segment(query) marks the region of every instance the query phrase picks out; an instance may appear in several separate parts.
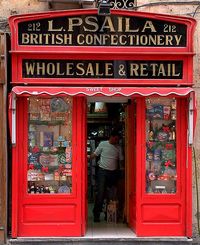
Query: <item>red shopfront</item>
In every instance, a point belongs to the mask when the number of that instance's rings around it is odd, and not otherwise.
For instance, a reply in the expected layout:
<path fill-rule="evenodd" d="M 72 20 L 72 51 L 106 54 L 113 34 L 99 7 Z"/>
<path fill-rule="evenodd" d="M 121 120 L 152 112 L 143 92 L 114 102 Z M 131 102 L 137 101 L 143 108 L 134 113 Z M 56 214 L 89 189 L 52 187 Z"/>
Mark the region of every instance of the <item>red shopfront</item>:
<path fill-rule="evenodd" d="M 97 16 L 97 10 L 77 10 L 13 16 L 10 20 L 12 47 L 12 86 L 10 111 L 13 151 L 12 170 L 12 237 L 52 237 L 84 236 L 87 230 L 88 212 L 88 178 L 87 145 L 88 106 L 90 102 L 118 102 L 123 104 L 125 168 L 124 211 L 128 225 L 138 236 L 192 236 L 192 192 L 191 188 L 192 168 L 191 146 L 193 137 L 194 92 L 192 88 L 193 70 L 193 36 L 195 21 L 191 18 L 136 12 L 112 10 L 110 16 Z"/>

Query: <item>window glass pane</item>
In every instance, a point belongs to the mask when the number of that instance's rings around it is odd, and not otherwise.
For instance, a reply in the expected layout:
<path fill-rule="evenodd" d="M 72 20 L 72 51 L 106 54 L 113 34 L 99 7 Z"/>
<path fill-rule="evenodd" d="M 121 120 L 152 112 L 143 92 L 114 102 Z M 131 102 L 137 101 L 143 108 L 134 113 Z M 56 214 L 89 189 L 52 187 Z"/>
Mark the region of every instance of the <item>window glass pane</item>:
<path fill-rule="evenodd" d="M 176 193 L 176 178 L 177 180 L 176 167 L 176 99 L 160 98 L 153 98 L 149 99 L 146 99 L 146 193 L 157 193 L 161 194 L 170 193 Z"/>
<path fill-rule="evenodd" d="M 28 171 L 27 175 L 28 181 L 28 193 L 33 194 L 38 194 L 45 193 L 49 194 L 62 193 L 72 193 L 72 97 L 60 97 L 46 98 L 30 97 L 29 100 L 28 140 Z"/>

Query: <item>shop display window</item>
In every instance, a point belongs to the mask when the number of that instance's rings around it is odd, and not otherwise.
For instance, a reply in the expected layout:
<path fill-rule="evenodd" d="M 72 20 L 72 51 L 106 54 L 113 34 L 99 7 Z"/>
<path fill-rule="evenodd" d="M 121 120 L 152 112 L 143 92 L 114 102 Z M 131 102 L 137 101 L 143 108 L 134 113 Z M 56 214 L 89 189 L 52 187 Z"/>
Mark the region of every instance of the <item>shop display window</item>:
<path fill-rule="evenodd" d="M 72 98 L 67 96 L 63 97 L 44 98 L 34 97 L 28 98 L 29 106 L 28 135 L 28 166 L 27 175 L 28 183 L 27 192 L 30 194 L 46 194 L 65 193 L 70 194 L 72 191 Z"/>
<path fill-rule="evenodd" d="M 171 194 L 176 193 L 177 165 L 176 164 L 176 100 L 168 98 L 151 98 L 146 100 L 146 192 L 150 194 L 164 194 L 169 193 Z"/>

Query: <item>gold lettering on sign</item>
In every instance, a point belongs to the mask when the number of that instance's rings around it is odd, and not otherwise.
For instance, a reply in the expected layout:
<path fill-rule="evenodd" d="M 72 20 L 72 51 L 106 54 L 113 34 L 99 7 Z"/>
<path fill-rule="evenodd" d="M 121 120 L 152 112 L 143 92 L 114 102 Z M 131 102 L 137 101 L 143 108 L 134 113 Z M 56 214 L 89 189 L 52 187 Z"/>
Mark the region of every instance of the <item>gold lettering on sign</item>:
<path fill-rule="evenodd" d="M 29 44 L 29 34 L 27 33 L 22 33 L 22 44 Z"/>
<path fill-rule="evenodd" d="M 179 45 L 182 38 L 182 35 L 178 36 L 176 35 L 174 36 L 176 41 L 176 46 L 178 46 Z"/>
<path fill-rule="evenodd" d="M 172 68 L 171 71 L 172 69 L 172 76 L 180 76 L 180 73 L 176 73 L 176 65 L 175 64 L 171 64 Z"/>
<path fill-rule="evenodd" d="M 156 75 L 156 67 L 158 67 L 158 64 L 153 63 L 149 65 L 151 66 L 149 67 L 152 67 L 152 72 L 153 70 L 152 75 L 154 78 Z"/>
<path fill-rule="evenodd" d="M 140 65 L 141 73 L 140 71 L 140 76 L 148 76 L 148 64 L 142 63 Z"/>
<path fill-rule="evenodd" d="M 69 20 L 68 31 L 74 32 L 72 31 L 74 31 L 74 27 L 77 27 L 82 25 L 83 24 L 83 20 L 81 18 L 77 17 L 75 17 L 67 19 Z"/>
<path fill-rule="evenodd" d="M 135 29 L 136 30 L 132 29 L 131 31 L 130 26 L 130 18 L 125 18 L 125 24 L 126 22 L 125 28 L 125 32 L 138 32 L 139 30 L 139 28 Z"/>
<path fill-rule="evenodd" d="M 164 65 L 162 64 L 160 64 L 157 72 L 157 76 L 166 76 L 165 69 Z"/>
<path fill-rule="evenodd" d="M 28 75 L 34 75 L 35 67 L 35 63 L 31 63 L 25 62 L 25 67 L 27 76 Z"/>
<path fill-rule="evenodd" d="M 38 40 L 37 42 L 38 38 L 38 34 L 32 34 L 30 39 L 30 43 L 33 44 L 38 44 Z"/>
<path fill-rule="evenodd" d="M 73 63 L 66 63 L 66 74 L 67 76 L 74 75 L 73 69 L 74 65 Z"/>
<path fill-rule="evenodd" d="M 57 62 L 56 65 L 57 74 L 55 74 L 61 76 L 65 74 L 63 71 L 61 74 L 60 67 L 60 63 Z"/>
<path fill-rule="evenodd" d="M 130 76 L 133 77 L 148 77 L 146 76 L 155 77 L 178 77 L 182 74 L 180 72 L 176 73 L 176 64 L 174 63 L 170 63 L 166 64 L 162 63 L 159 64 L 155 63 L 149 63 L 151 64 L 145 63 L 139 63 L 141 64 L 135 63 L 131 63 L 130 66 Z"/>
<path fill-rule="evenodd" d="M 87 77 L 89 75 L 94 76 L 94 72 L 93 68 L 92 63 L 89 63 L 85 74 Z"/>
<path fill-rule="evenodd" d="M 139 76 L 138 69 L 139 71 L 139 64 L 131 63 L 130 66 L 130 76 Z"/>
<path fill-rule="evenodd" d="M 48 30 L 49 32 L 54 31 L 62 31 L 63 29 L 63 27 L 57 28 L 53 28 L 53 20 L 49 20 L 51 21 L 48 21 Z"/>
<path fill-rule="evenodd" d="M 173 36 L 169 35 L 166 35 L 165 37 L 166 41 L 166 45 L 169 46 L 169 45 L 173 45 L 172 40 L 173 42 Z"/>
<path fill-rule="evenodd" d="M 106 63 L 105 66 L 105 75 L 108 76 L 113 76 L 113 71 L 112 73 L 113 65 L 112 63 Z"/>
<path fill-rule="evenodd" d="M 113 66 L 113 61 L 107 62 L 97 61 L 87 62 L 68 61 L 64 61 L 55 60 L 57 61 L 50 60 L 48 62 L 41 60 L 36 61 L 25 61 L 23 64 L 23 74 L 27 77 L 35 77 L 39 76 L 46 77 L 44 76 L 53 78 L 54 76 L 67 77 L 74 77 L 78 76 L 83 77 L 96 77 L 113 78 L 114 74 L 115 66 Z M 142 77 L 147 79 L 154 78 L 179 78 L 181 75 L 179 64 L 166 62 L 154 61 L 131 61 L 126 64 L 130 67 L 126 67 L 124 64 L 119 65 L 116 71 L 121 76 L 126 74 L 127 78 Z"/>
<path fill-rule="evenodd" d="M 85 20 L 85 22 L 88 26 L 88 27 L 84 26 L 84 31 L 88 31 L 93 32 L 99 31 L 98 30 L 99 27 L 97 21 L 98 23 L 97 17 L 91 16 L 87 16 Z M 93 28 L 87 28 L 90 27 L 89 26 Z"/>
<path fill-rule="evenodd" d="M 67 34 L 69 35 L 65 34 L 64 37 L 64 44 L 66 44 L 71 45 L 72 43 L 72 34 Z"/>
<path fill-rule="evenodd" d="M 153 21 L 146 21 L 144 27 L 143 26 L 142 32 L 145 32 L 147 30 L 145 29 L 150 29 L 151 32 L 156 32 L 156 30 L 152 22 Z"/>
<path fill-rule="evenodd" d="M 36 65 L 37 68 L 36 73 L 38 75 L 45 75 L 45 64 L 43 61 L 40 65 L 40 63 L 37 63 L 37 67 Z"/>
<path fill-rule="evenodd" d="M 84 63 L 78 63 L 76 67 L 77 69 L 76 75 L 83 76 L 85 72 L 84 67 Z"/>
<path fill-rule="evenodd" d="M 95 75 L 98 76 L 104 76 L 104 73 L 100 71 L 100 68 L 99 63 L 96 63 L 96 68 Z"/>
<path fill-rule="evenodd" d="M 51 63 L 48 63 L 46 66 L 46 73 L 49 75 L 54 75 L 55 73 L 55 64 Z"/>
<path fill-rule="evenodd" d="M 79 45 L 83 45 L 84 43 L 84 35 L 83 34 L 79 34 L 77 37 L 77 42 Z"/>
<path fill-rule="evenodd" d="M 118 32 L 123 32 L 123 17 L 120 17 L 119 15 L 118 20 Z"/>
<path fill-rule="evenodd" d="M 106 16 L 103 23 L 101 28 L 100 31 L 100 32 L 104 32 L 107 28 L 110 32 L 115 32 L 115 30 L 110 16 Z"/>

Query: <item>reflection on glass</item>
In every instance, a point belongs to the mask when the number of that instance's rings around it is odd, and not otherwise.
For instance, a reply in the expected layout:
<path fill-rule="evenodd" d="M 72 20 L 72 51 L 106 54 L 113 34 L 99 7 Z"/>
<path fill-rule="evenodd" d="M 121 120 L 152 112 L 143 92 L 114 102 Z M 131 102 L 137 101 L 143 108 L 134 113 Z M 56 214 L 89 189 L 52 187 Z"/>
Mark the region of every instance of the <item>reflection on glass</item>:
<path fill-rule="evenodd" d="M 170 194 L 176 193 L 176 181 L 177 177 L 176 170 L 176 99 L 154 98 L 150 99 L 146 99 L 146 192 L 150 194 L 154 193 L 159 194 L 172 193 Z"/>
<path fill-rule="evenodd" d="M 31 97 L 28 99 L 29 103 L 28 137 L 28 168 L 27 172 L 28 184 L 28 193 L 33 194 L 40 194 L 68 193 L 72 193 L 72 97 L 41 98 L 35 97 Z"/>

